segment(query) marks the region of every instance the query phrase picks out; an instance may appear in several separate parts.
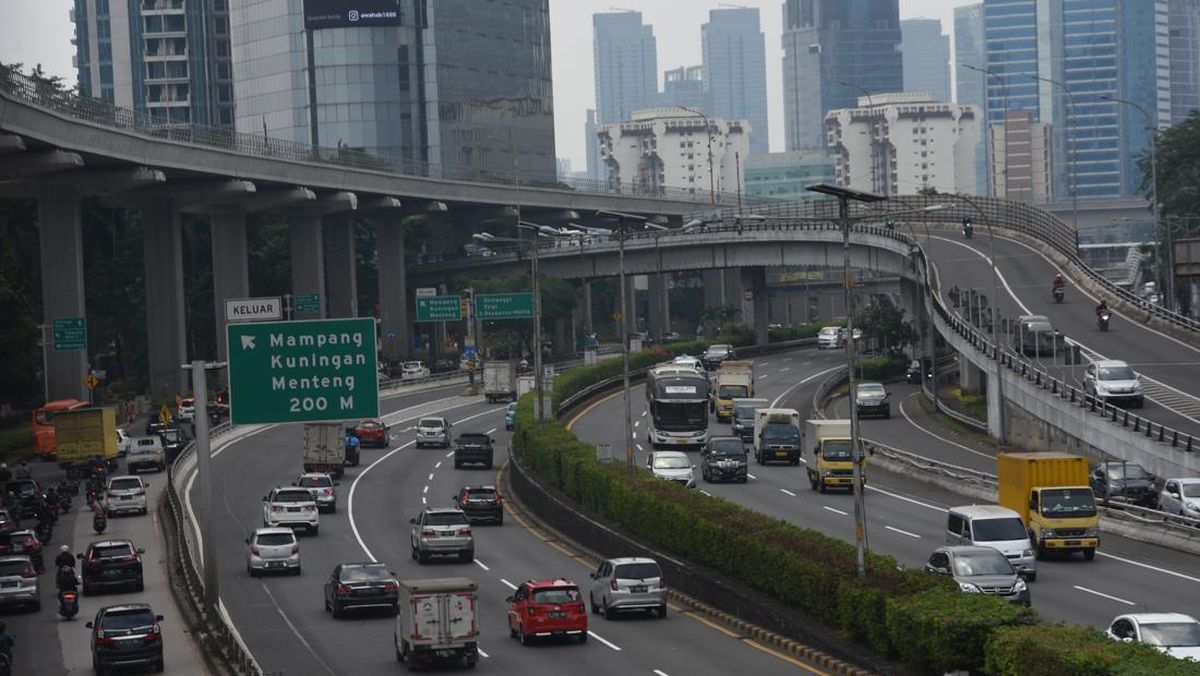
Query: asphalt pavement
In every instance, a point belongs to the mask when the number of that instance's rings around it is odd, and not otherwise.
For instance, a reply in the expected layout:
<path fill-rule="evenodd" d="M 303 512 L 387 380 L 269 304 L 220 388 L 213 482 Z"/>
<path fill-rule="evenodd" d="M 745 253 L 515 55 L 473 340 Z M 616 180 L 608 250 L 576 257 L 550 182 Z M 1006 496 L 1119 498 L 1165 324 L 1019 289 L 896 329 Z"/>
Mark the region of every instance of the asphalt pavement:
<path fill-rule="evenodd" d="M 71 511 L 60 516 L 51 541 L 45 547 L 46 570 L 39 577 L 42 606 L 40 612 L 9 608 L 0 615 L 16 639 L 13 673 L 46 676 L 91 673 L 90 631 L 85 626 L 101 607 L 131 602 L 148 602 L 164 619 L 160 626 L 163 632 L 165 673 L 188 674 L 207 673 L 203 657 L 195 645 L 181 616 L 167 582 L 165 539 L 156 509 L 166 484 L 166 473 L 142 473 L 148 484 L 149 514 L 109 518 L 105 533 L 98 535 L 92 530 L 91 512 L 86 508 L 84 490 L 74 499 Z M 83 553 L 89 543 L 106 539 L 129 539 L 147 551 L 143 557 L 144 592 L 116 591 L 81 595 L 79 614 L 70 621 L 58 617 L 53 560 L 62 544 L 70 544 L 72 553 Z M 44 487 L 57 484 L 65 475 L 56 463 L 31 462 L 34 476 Z M 21 525 L 32 527 L 36 521 L 27 518 Z M 125 473 L 122 460 L 119 474 Z"/>
<path fill-rule="evenodd" d="M 1142 611 L 1177 611 L 1200 616 L 1200 582 L 1194 556 L 1105 534 L 1097 558 L 1090 563 L 1080 559 L 1039 561 L 1039 579 L 1031 586 L 1034 609 L 1047 618 L 1104 627 L 1117 614 Z M 874 551 L 891 555 L 906 566 L 922 566 L 932 550 L 944 542 L 945 508 L 973 501 L 912 479 L 874 469 L 868 461 L 866 497 L 868 546 Z M 821 493 L 811 490 L 803 466 L 755 465 L 752 458 L 748 484 L 699 484 L 698 491 L 853 542 L 853 500 L 847 493 Z M 898 404 L 910 398 L 915 389 L 905 385 L 888 385 L 893 392 L 893 418 L 862 420 L 863 436 L 907 451 L 995 473 L 994 455 L 987 449 L 953 441 L 940 430 L 922 430 L 900 415 Z M 802 411 L 804 418 L 811 415 L 812 399 L 824 373 L 842 363 L 842 353 L 808 350 L 756 359 L 756 395 Z M 621 430 L 610 422 L 620 418 L 620 394 L 599 401 L 578 414 L 571 427 L 580 438 L 595 443 L 621 444 Z M 639 465 L 650 448 L 643 431 L 648 423 L 640 386 L 633 393 Z M 709 426 L 712 433 L 729 433 L 727 422 Z"/>
<path fill-rule="evenodd" d="M 337 562 L 383 560 L 402 579 L 465 575 L 479 582 L 481 669 L 503 673 L 642 673 L 662 676 L 684 673 L 732 673 L 746 668 L 760 674 L 795 673 L 800 663 L 749 640 L 717 628 L 675 607 L 665 621 L 637 615 L 610 621 L 592 615 L 587 645 L 551 643 L 526 648 L 508 637 L 505 598 L 524 579 L 561 576 L 573 579 L 585 590 L 590 570 L 558 546 L 511 518 L 502 526 L 475 526 L 476 560 L 472 563 L 436 559 L 423 566 L 410 559 L 408 520 L 426 506 L 450 506 L 453 493 L 466 484 L 495 484 L 496 470 L 454 469 L 449 450 L 413 448 L 415 419 L 429 413 L 447 415 L 457 432 L 490 432 L 496 440 L 496 467 L 505 462 L 508 435 L 503 428 L 504 404 L 487 404 L 478 397 L 455 397 L 456 387 L 385 399 L 382 406 L 393 432 L 389 449 L 363 451 L 362 466 L 349 469 L 339 485 L 339 511 L 322 515 L 320 535 L 301 538 L 302 576 L 251 578 L 245 574 L 243 537 L 261 523 L 261 497 L 270 486 L 290 482 L 299 472 L 300 426 L 276 426 L 225 447 L 213 460 L 224 512 L 215 524 L 220 559 L 221 596 L 240 633 L 265 671 L 275 674 L 356 674 L 395 669 L 392 616 L 367 613 L 336 621 L 323 610 L 322 584 Z"/>

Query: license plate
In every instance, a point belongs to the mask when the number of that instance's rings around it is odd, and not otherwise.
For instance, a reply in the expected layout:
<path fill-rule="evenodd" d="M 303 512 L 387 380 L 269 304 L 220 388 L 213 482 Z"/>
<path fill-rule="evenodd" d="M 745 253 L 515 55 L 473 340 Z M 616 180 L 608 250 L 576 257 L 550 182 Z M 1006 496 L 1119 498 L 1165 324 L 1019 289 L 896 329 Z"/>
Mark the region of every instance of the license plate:
<path fill-rule="evenodd" d="M 267 562 L 267 567 L 272 568 L 281 568 L 285 566 L 285 562 Z"/>
<path fill-rule="evenodd" d="M 103 575 L 107 577 L 115 577 L 121 574 L 121 570 L 115 570 L 111 569 L 103 571 Z"/>
<path fill-rule="evenodd" d="M 683 445 L 687 443 L 687 439 L 677 439 L 673 442 L 678 445 Z"/>
<path fill-rule="evenodd" d="M 565 611 L 552 611 L 548 613 L 548 617 L 555 619 L 559 619 L 567 617 Z"/>
<path fill-rule="evenodd" d="M 1081 541 L 1079 540 L 1067 540 L 1065 544 L 1067 545 L 1065 546 L 1077 546 L 1081 545 Z"/>
<path fill-rule="evenodd" d="M 775 456 L 778 457 L 787 457 L 788 455 L 787 451 L 776 451 Z"/>
<path fill-rule="evenodd" d="M 1 584 L 0 583 L 0 587 L 5 588 L 15 588 L 19 586 L 19 582 L 5 582 Z"/>
<path fill-rule="evenodd" d="M 648 587 L 645 585 L 635 585 L 630 588 L 631 593 L 645 593 Z"/>
<path fill-rule="evenodd" d="M 123 501 L 132 500 L 134 496 L 130 496 L 126 495 L 127 496 L 122 496 L 119 498 Z"/>

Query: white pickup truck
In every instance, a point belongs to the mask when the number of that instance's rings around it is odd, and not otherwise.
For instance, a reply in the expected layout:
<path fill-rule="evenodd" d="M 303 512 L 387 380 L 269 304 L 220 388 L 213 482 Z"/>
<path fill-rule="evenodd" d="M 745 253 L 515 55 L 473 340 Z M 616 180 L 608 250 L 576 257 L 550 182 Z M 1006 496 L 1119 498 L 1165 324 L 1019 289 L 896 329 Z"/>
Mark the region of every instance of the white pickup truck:
<path fill-rule="evenodd" d="M 157 436 L 144 436 L 132 439 L 126 451 L 126 463 L 128 471 L 132 473 L 142 470 L 149 469 L 157 471 L 162 471 L 166 469 L 166 454 L 161 438 Z"/>

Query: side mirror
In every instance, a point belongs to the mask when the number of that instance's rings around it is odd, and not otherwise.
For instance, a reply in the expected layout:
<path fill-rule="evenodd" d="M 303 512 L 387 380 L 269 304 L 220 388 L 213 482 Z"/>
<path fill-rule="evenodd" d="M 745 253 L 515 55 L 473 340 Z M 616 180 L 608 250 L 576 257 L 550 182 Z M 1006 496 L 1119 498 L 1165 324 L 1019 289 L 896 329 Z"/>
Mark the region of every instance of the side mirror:
<path fill-rule="evenodd" d="M 80 560 L 83 560 L 84 557 L 82 553 L 78 553 L 77 555 L 76 553 L 76 558 Z"/>
<path fill-rule="evenodd" d="M 1029 508 L 1035 511 L 1038 507 L 1038 501 L 1036 495 L 1031 495 L 1029 502 Z"/>
<path fill-rule="evenodd" d="M 163 621 L 164 620 L 164 616 L 160 614 L 159 615 L 155 615 L 155 620 L 159 622 Z"/>
<path fill-rule="evenodd" d="M 333 484 L 335 486 L 340 486 L 340 482 L 336 481 L 334 481 Z"/>
<path fill-rule="evenodd" d="M 267 501 L 269 500 L 269 496 L 265 495 L 264 495 L 262 499 L 263 501 Z"/>
<path fill-rule="evenodd" d="M 244 543 L 248 545 L 250 544 L 250 542 L 249 538 L 245 538 L 247 539 L 244 539 Z"/>
<path fill-rule="evenodd" d="M 590 579 L 596 579 L 596 574 L 593 572 L 591 572 L 588 574 Z"/>
<path fill-rule="evenodd" d="M 143 548 L 137 548 L 135 551 L 139 554 L 145 554 L 145 549 Z"/>
<path fill-rule="evenodd" d="M 297 486 L 298 486 L 298 482 L 294 481 L 289 484 L 294 487 Z"/>
<path fill-rule="evenodd" d="M 489 437 L 489 443 L 495 444 L 495 439 Z"/>
<path fill-rule="evenodd" d="M 417 524 L 417 519 L 415 518 L 410 518 L 409 523 L 415 525 Z"/>
<path fill-rule="evenodd" d="M 89 621 L 85 623 L 85 627 L 89 629 L 92 629 L 93 627 L 93 622 L 91 621 Z"/>
<path fill-rule="evenodd" d="M 1179 491 L 1175 489 L 1170 489 L 1169 494 L 1178 498 L 1180 497 Z"/>

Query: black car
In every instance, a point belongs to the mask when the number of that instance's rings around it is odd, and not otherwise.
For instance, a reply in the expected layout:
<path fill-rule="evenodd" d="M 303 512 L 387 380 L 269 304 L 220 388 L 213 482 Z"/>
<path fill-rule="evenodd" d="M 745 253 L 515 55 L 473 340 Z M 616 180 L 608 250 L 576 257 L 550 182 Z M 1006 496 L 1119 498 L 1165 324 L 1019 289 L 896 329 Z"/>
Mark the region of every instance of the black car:
<path fill-rule="evenodd" d="M 148 416 L 145 428 L 145 436 L 153 436 L 158 434 L 169 427 L 173 427 L 173 423 L 163 423 L 158 412 L 151 412 Z"/>
<path fill-rule="evenodd" d="M 180 453 L 192 439 L 182 429 L 175 427 L 166 427 L 157 434 L 161 439 L 165 454 L 167 464 L 173 463 Z"/>
<path fill-rule="evenodd" d="M 114 667 L 139 666 L 150 666 L 157 672 L 164 671 L 163 638 L 159 624 L 164 616 L 155 614 L 150 605 L 143 603 L 131 603 L 104 607 L 97 612 L 94 620 L 85 624 L 91 631 L 91 645 L 93 668 L 97 674 L 104 674 Z"/>
<path fill-rule="evenodd" d="M 94 594 L 99 588 L 127 587 L 139 592 L 144 590 L 143 568 L 141 557 L 145 549 L 138 548 L 129 540 L 113 540 L 95 541 L 89 544 L 85 552 L 77 555 L 81 562 L 82 590 L 85 595 Z"/>
<path fill-rule="evenodd" d="M 399 594 L 395 574 L 388 570 L 385 564 L 370 562 L 338 564 L 324 584 L 324 609 L 330 611 L 334 618 L 341 618 L 346 610 L 353 608 L 382 608 L 394 615 L 398 612 Z"/>
<path fill-rule="evenodd" d="M 731 428 L 734 436 L 740 437 L 744 443 L 752 443 L 754 439 L 755 416 L 758 409 L 770 407 L 770 402 L 765 399 L 734 399 L 732 412 L 730 418 Z"/>
<path fill-rule="evenodd" d="M 920 360 L 911 360 L 906 371 L 906 381 L 910 384 L 920 384 L 922 381 L 922 377 L 924 369 Z"/>
<path fill-rule="evenodd" d="M 5 487 L 6 495 L 15 495 L 14 517 L 20 518 L 35 517 L 44 500 L 39 484 L 33 479 L 17 479 L 8 481 Z"/>
<path fill-rule="evenodd" d="M 726 481 L 734 481 L 744 483 L 748 481 L 748 458 L 742 439 L 737 437 L 712 437 L 700 452 L 700 466 L 702 478 L 707 482 Z"/>
<path fill-rule="evenodd" d="M 710 345 L 702 356 L 701 360 L 706 370 L 710 371 L 718 369 L 725 360 L 732 360 L 735 356 L 734 350 L 731 345 L 723 344 Z"/>
<path fill-rule="evenodd" d="M 876 415 L 886 418 L 890 418 L 891 411 L 890 404 L 890 393 L 880 383 L 859 383 L 856 388 L 856 408 L 859 416 Z"/>
<path fill-rule="evenodd" d="M 458 436 L 455 441 L 454 460 L 454 468 L 460 468 L 465 464 L 480 464 L 491 470 L 493 466 L 493 441 L 489 435 L 481 433 L 465 433 Z"/>
<path fill-rule="evenodd" d="M 1127 502 L 1146 507 L 1153 508 L 1157 506 L 1158 494 L 1156 483 L 1157 477 L 1135 463 L 1112 461 L 1098 464 L 1089 477 L 1089 483 L 1096 497 L 1105 501 L 1118 501 Z"/>
<path fill-rule="evenodd" d="M 501 496 L 495 486 L 480 486 L 474 487 L 468 486 L 461 489 L 453 498 L 456 506 L 466 514 L 468 519 L 472 523 L 486 521 L 502 525 L 504 516 Z"/>

